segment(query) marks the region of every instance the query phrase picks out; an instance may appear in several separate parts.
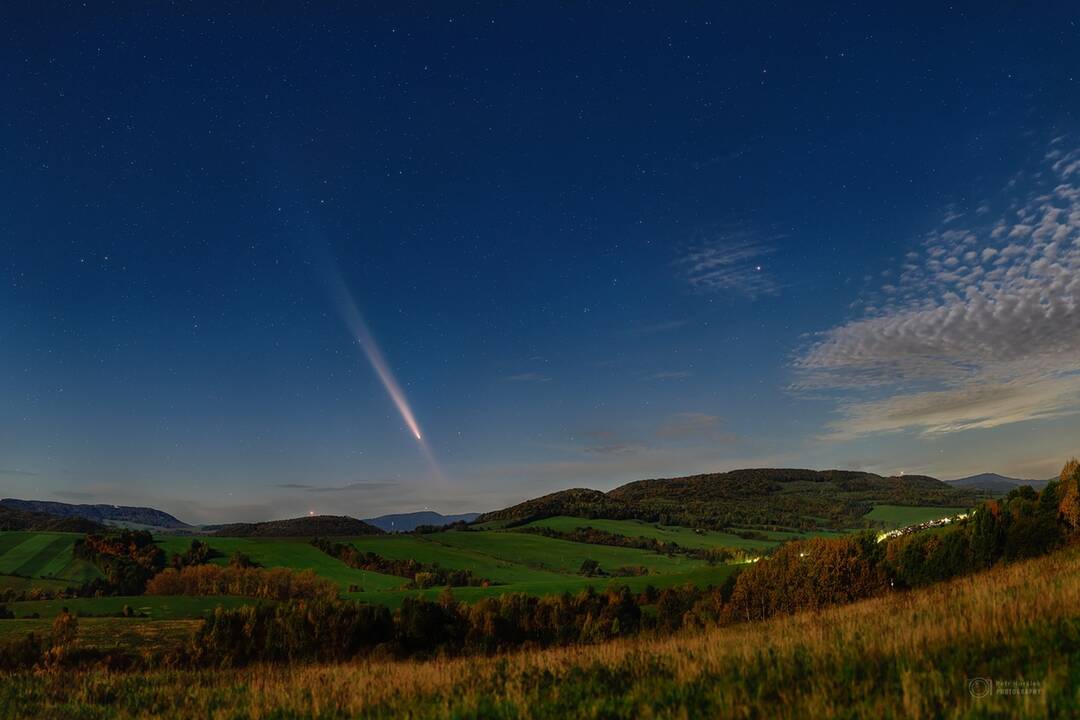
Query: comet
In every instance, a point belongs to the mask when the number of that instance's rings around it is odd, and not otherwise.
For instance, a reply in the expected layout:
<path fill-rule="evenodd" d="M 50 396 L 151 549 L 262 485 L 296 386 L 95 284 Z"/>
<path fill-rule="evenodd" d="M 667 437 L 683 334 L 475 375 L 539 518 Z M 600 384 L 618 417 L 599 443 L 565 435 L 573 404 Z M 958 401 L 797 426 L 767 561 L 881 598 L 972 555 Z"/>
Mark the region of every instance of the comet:
<path fill-rule="evenodd" d="M 340 274 L 336 269 L 327 264 L 328 283 L 335 302 L 347 329 L 360 347 L 412 435 L 418 442 L 422 451 L 438 479 L 443 477 L 432 452 L 425 440 L 420 426 L 410 406 L 407 398 L 388 363 L 383 355 L 356 302 Z"/>

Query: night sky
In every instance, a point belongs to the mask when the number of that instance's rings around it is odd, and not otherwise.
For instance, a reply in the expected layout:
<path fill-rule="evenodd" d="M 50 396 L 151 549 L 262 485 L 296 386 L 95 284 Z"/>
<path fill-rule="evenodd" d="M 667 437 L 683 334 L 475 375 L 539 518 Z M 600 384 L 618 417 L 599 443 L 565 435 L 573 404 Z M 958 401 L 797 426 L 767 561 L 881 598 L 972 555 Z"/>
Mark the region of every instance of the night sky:
<path fill-rule="evenodd" d="M 1071 3 L 874 4 L 660 3 L 655 8 L 545 3 L 418 8 L 399 3 L 332 9 L 328 4 L 209 14 L 156 3 L 135 12 L 97 3 L 73 7 L 4 2 L 0 28 L 0 496 L 157 506 L 191 522 L 264 519 L 318 512 L 364 516 L 429 507 L 446 512 L 487 510 L 565 487 L 609 488 L 631 480 L 756 466 L 837 467 L 955 477 L 984 471 L 1048 478 L 1080 445 L 1080 14 Z"/>

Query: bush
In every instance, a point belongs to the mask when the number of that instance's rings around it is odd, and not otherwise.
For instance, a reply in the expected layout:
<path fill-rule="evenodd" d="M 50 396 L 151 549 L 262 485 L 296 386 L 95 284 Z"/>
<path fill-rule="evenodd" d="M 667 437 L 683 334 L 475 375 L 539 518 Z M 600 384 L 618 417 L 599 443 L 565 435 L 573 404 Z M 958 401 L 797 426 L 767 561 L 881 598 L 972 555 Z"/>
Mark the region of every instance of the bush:
<path fill-rule="evenodd" d="M 180 570 L 168 568 L 150 580 L 146 587 L 146 593 L 150 595 L 232 595 L 282 601 L 294 599 L 335 599 L 339 593 L 336 584 L 317 575 L 311 570 L 296 571 L 286 568 L 259 569 L 232 566 L 226 567 L 209 564 L 186 567 Z"/>

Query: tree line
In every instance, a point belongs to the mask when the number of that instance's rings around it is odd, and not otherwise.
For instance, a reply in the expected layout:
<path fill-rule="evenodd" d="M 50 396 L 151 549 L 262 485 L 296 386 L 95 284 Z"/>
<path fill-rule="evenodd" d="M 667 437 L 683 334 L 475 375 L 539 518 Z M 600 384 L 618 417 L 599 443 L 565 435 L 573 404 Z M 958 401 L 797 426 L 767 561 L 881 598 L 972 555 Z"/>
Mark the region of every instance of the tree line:
<path fill-rule="evenodd" d="M 232 565 L 199 564 L 179 568 L 167 568 L 149 580 L 145 588 L 145 594 L 163 596 L 197 596 L 228 595 L 280 601 L 296 599 L 333 599 L 338 597 L 339 589 L 335 583 L 321 577 L 309 569 L 298 571 L 282 567 L 265 569 Z"/>
<path fill-rule="evenodd" d="M 451 652 L 490 652 L 518 646 L 541 646 L 602 640 L 650 630 L 666 632 L 685 627 L 761 620 L 780 614 L 817 609 L 932 583 L 1050 551 L 1080 536 L 1080 465 L 1070 461 L 1059 479 L 1038 493 L 1027 486 L 1010 492 L 1004 499 L 983 503 L 969 518 L 942 529 L 880 541 L 872 531 L 840 538 L 814 538 L 785 544 L 767 558 L 748 564 L 719 587 L 701 588 L 692 585 L 633 593 L 625 587 L 541 597 L 512 593 L 485 599 L 471 605 L 457 602 L 448 588 L 437 600 L 407 597 L 397 612 L 336 601 L 219 610 L 206 623 L 197 640 L 198 662 L 227 665 L 253 661 L 310 660 L 343 660 L 380 649 L 404 656 Z M 257 628 L 251 635 L 241 628 Z"/>
<path fill-rule="evenodd" d="M 1058 479 L 1039 492 L 1023 486 L 999 500 L 985 502 L 968 518 L 940 529 L 881 541 L 871 532 L 841 538 L 817 538 L 785 544 L 769 557 L 747 565 L 719 587 L 701 588 L 692 585 L 633 593 L 625 587 L 541 597 L 510 593 L 468 604 L 458 602 L 448 587 L 437 599 L 405 598 L 398 610 L 337 599 L 330 593 L 314 593 L 307 599 L 229 609 L 219 608 L 204 624 L 187 650 L 166 661 L 179 665 L 212 666 L 242 665 L 249 662 L 338 661 L 373 653 L 416 656 L 444 653 L 494 652 L 510 648 L 593 642 L 647 631 L 668 632 L 682 627 L 762 620 L 780 614 L 816 609 L 928 584 L 1044 553 L 1080 538 L 1080 463 L 1069 461 Z M 172 583 L 185 573 L 203 572 L 218 566 L 199 565 L 163 573 Z M 26 646 L 0 648 L 0 656 L 31 657 Z"/>
<path fill-rule="evenodd" d="M 73 556 L 89 561 L 103 573 L 104 581 L 92 581 L 85 588 L 86 592 L 94 594 L 138 595 L 142 593 L 148 580 L 164 568 L 166 562 L 165 553 L 154 542 L 152 535 L 146 531 L 134 531 L 126 529 L 114 534 L 92 533 L 77 541 L 73 548 Z"/>
<path fill-rule="evenodd" d="M 486 587 L 495 583 L 487 579 L 476 576 L 471 570 L 443 568 L 436 563 L 424 563 L 411 559 L 391 559 L 369 551 L 361 551 L 351 544 L 336 542 L 323 538 L 314 538 L 310 543 L 327 554 L 341 561 L 351 568 L 406 578 L 410 581 L 409 587 L 420 589 L 443 586 L 481 586 Z"/>
<path fill-rule="evenodd" d="M 742 551 L 726 547 L 688 548 L 671 541 L 642 536 L 631 536 L 614 533 L 588 526 L 578 527 L 568 531 L 560 530 L 544 526 L 526 526 L 515 529 L 516 532 L 541 535 L 547 537 L 581 543 L 638 549 L 665 555 L 682 555 L 712 564 L 729 562 L 747 557 Z"/>

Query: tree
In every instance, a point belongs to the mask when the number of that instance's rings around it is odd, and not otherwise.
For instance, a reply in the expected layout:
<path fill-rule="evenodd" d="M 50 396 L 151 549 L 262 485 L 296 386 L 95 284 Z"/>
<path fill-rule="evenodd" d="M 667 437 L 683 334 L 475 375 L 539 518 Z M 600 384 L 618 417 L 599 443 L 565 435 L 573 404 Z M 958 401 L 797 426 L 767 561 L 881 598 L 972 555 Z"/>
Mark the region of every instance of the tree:
<path fill-rule="evenodd" d="M 78 633 L 78 622 L 76 616 L 68 612 L 64 607 L 54 620 L 52 627 L 50 646 L 45 656 L 46 664 L 60 665 L 73 647 Z"/>
<path fill-rule="evenodd" d="M 1000 503 L 996 501 L 990 501 L 977 508 L 973 519 L 970 539 L 973 562 L 977 568 L 987 569 L 1002 555 L 1004 547 L 1005 531 L 1002 508 Z"/>
<path fill-rule="evenodd" d="M 1067 462 L 1060 474 L 1060 484 L 1058 492 L 1060 498 L 1059 505 L 1059 511 L 1069 530 L 1074 531 L 1080 529 L 1080 463 L 1074 458 Z"/>
<path fill-rule="evenodd" d="M 579 570 L 580 574 L 591 577 L 601 574 L 601 572 L 598 561 L 588 558 L 583 561 Z"/>

